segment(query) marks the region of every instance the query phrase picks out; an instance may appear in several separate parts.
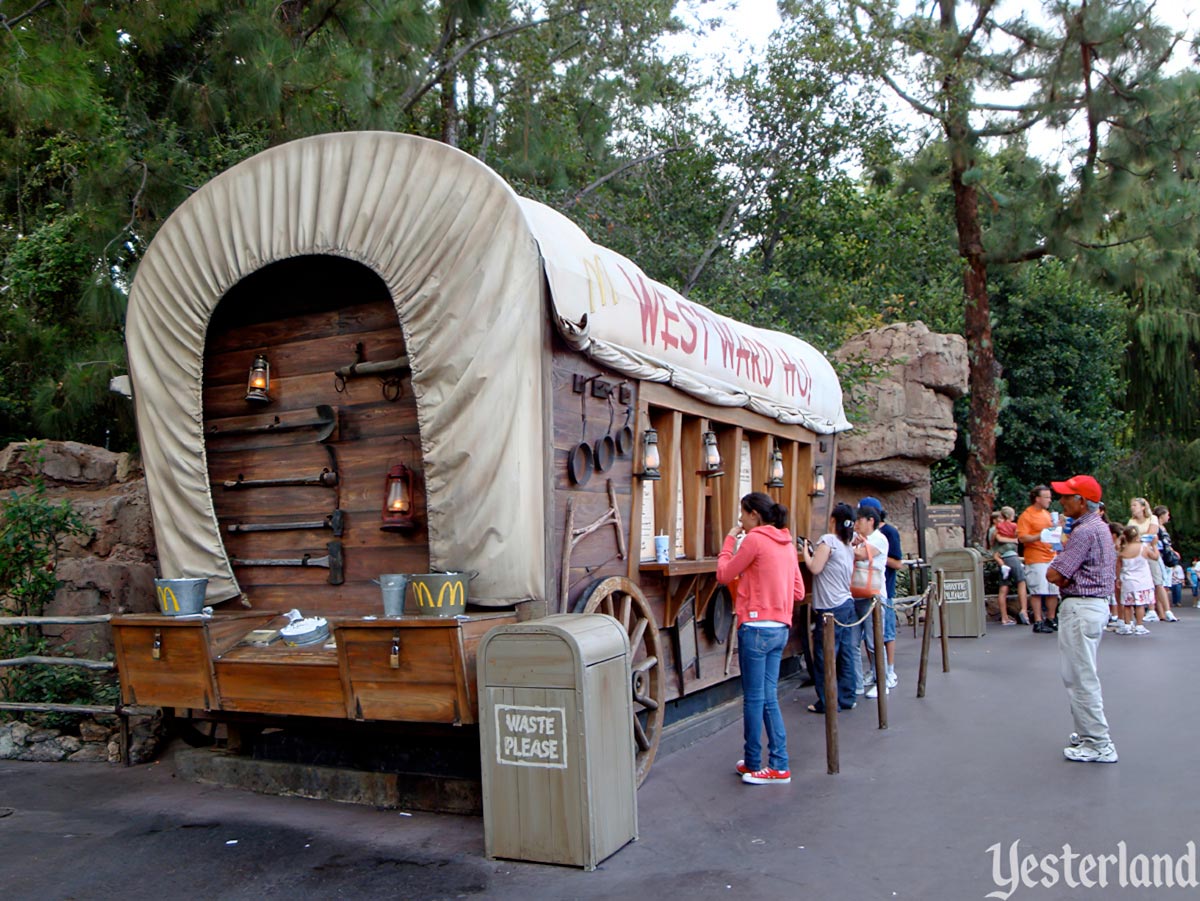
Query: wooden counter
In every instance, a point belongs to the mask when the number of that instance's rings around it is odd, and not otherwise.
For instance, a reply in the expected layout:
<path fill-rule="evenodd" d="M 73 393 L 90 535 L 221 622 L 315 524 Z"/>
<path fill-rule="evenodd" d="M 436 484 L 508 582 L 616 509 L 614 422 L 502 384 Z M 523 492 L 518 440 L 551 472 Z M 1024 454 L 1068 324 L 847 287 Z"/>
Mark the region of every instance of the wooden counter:
<path fill-rule="evenodd" d="M 278 640 L 264 647 L 245 644 L 246 635 L 255 629 L 278 628 L 287 622 L 278 612 L 224 612 L 208 618 L 182 618 L 150 614 L 113 617 L 112 625 L 124 703 L 204 710 L 371 720 L 460 724 L 476 722 L 477 710 L 475 656 L 480 639 L 491 627 L 517 621 L 516 611 L 474 612 L 461 618 L 405 617 L 388 618 L 328 617 L 332 640 L 320 645 L 291 647 Z"/>

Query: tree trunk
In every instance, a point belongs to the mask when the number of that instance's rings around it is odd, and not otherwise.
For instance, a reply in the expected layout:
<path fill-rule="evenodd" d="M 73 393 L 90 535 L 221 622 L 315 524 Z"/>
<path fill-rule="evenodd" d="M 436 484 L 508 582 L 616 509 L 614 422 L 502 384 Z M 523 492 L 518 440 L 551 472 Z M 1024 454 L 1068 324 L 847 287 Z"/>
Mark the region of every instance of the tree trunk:
<path fill-rule="evenodd" d="M 965 328 L 969 366 L 969 387 L 968 450 L 965 469 L 968 496 L 972 502 L 973 520 L 969 527 L 969 540 L 981 544 L 988 529 L 994 497 L 993 477 L 996 458 L 995 433 L 998 415 L 998 401 L 996 385 L 996 365 L 991 331 L 986 262 L 978 209 L 978 193 L 973 185 L 964 183 L 963 175 L 971 166 L 965 122 L 952 122 L 947 125 L 951 162 L 950 170 L 960 254 L 965 261 L 964 280 Z"/>

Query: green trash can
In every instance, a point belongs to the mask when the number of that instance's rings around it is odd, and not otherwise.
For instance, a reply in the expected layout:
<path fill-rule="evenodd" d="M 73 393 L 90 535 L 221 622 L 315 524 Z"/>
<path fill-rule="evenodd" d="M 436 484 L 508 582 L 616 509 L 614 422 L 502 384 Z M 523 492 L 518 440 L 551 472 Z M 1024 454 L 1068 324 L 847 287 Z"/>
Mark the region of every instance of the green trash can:
<path fill-rule="evenodd" d="M 983 572 L 984 556 L 974 548 L 955 548 L 935 552 L 930 561 L 934 572 L 940 569 L 944 571 L 944 594 L 946 633 L 948 637 L 983 637 L 986 633 L 987 616 Z M 934 621 L 934 635 L 940 637 L 937 617 Z"/>
<path fill-rule="evenodd" d="M 628 635 L 614 618 L 600 614 L 560 614 L 526 622 L 500 626 L 487 633 L 479 646 L 478 671 L 485 850 L 488 857 L 571 865 L 590 869 L 637 837 L 636 780 Z"/>

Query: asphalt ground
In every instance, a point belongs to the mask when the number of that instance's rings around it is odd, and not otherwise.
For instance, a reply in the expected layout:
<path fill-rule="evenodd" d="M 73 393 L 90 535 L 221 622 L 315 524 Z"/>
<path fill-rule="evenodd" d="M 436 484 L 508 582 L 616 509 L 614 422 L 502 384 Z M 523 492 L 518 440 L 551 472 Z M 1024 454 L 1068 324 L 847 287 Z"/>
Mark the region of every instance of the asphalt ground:
<path fill-rule="evenodd" d="M 1178 624 L 1154 624 L 1151 637 L 1105 635 L 1100 654 L 1106 709 L 1121 761 L 1114 765 L 1069 763 L 1061 755 L 1071 726 L 1054 637 L 990 623 L 986 638 L 950 640 L 952 672 L 943 675 L 935 643 L 925 699 L 915 699 L 919 642 L 903 627 L 898 642 L 899 688 L 890 695 L 890 729 L 880 731 L 870 702 L 840 717 L 841 773 L 826 774 L 823 718 L 805 712 L 813 691 L 790 688 L 782 698 L 794 776 L 790 785 L 744 786 L 732 771 L 741 749 L 740 723 L 658 760 L 638 795 L 640 837 L 592 871 L 484 858 L 482 818 L 380 810 L 321 801 L 266 796 L 186 782 L 174 776 L 170 760 L 131 768 L 92 764 L 0 762 L 0 897 L 7 899 L 319 898 L 490 899 L 622 898 L 645 899 L 984 899 L 1159 898 L 1196 896 L 1197 888 L 1167 885 L 1161 856 L 1156 885 L 1151 855 L 1170 855 L 1173 875 L 1186 878 L 1188 843 L 1200 840 L 1197 794 L 1190 777 L 1200 742 L 1200 697 L 1193 689 L 1200 611 L 1186 607 Z M 1014 885 L 1010 857 L 1015 842 L 1018 868 Z"/>

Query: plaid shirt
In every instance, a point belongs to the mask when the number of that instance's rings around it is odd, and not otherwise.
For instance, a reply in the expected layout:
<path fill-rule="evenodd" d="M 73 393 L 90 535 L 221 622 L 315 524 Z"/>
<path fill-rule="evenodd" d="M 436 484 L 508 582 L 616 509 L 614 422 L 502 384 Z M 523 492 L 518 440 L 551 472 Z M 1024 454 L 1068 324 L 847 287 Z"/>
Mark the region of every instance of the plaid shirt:
<path fill-rule="evenodd" d="M 1097 512 L 1089 512 L 1075 522 L 1069 542 L 1049 566 L 1067 579 L 1067 583 L 1059 588 L 1063 597 L 1080 597 L 1107 598 L 1113 593 L 1116 575 L 1116 554 L 1109 529 Z"/>

